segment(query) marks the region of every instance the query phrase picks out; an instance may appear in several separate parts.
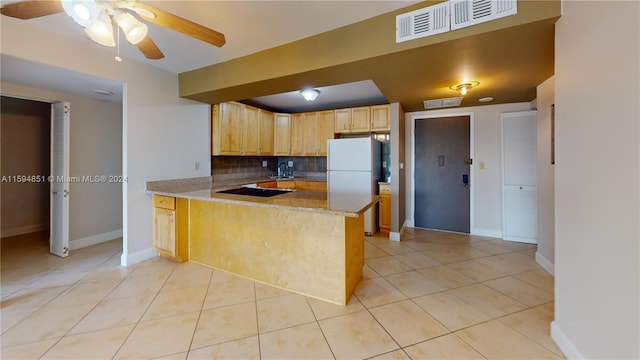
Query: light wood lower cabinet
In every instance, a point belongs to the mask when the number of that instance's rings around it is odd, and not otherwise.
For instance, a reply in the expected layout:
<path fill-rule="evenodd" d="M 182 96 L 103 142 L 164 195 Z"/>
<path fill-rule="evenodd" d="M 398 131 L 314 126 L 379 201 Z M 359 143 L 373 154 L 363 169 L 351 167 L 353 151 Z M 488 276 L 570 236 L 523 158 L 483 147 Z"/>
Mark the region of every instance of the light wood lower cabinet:
<path fill-rule="evenodd" d="M 296 180 L 295 185 L 295 189 L 297 190 L 312 191 L 327 191 L 327 183 L 323 181 L 318 181 L 300 180 Z"/>
<path fill-rule="evenodd" d="M 379 198 L 380 196 L 379 205 L 379 227 L 381 233 L 388 234 L 390 230 L 391 206 L 391 195 L 390 184 L 379 184 Z"/>
<path fill-rule="evenodd" d="M 158 195 L 153 195 L 153 249 L 158 252 L 161 256 L 179 262 L 183 262 L 188 260 L 188 199 L 177 199 L 173 197 Z"/>

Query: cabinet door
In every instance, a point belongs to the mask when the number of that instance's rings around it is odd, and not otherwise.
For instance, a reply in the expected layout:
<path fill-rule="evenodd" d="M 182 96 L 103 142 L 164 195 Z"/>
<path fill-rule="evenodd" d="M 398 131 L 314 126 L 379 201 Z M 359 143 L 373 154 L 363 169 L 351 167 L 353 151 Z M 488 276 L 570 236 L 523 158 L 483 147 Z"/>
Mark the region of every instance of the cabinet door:
<path fill-rule="evenodd" d="M 290 155 L 291 145 L 291 114 L 276 113 L 274 116 L 275 125 L 274 134 L 274 155 L 278 156 L 283 155 Z"/>
<path fill-rule="evenodd" d="M 335 133 L 346 133 L 350 132 L 351 128 L 351 120 L 352 112 L 349 108 L 347 109 L 341 109 L 335 110 L 334 114 L 335 118 L 335 130 L 334 128 Z"/>
<path fill-rule="evenodd" d="M 291 119 L 291 150 L 290 155 L 295 156 L 302 156 L 304 153 L 304 114 L 292 114 Z"/>
<path fill-rule="evenodd" d="M 327 156 L 327 140 L 334 138 L 334 111 L 330 110 L 328 111 L 323 111 L 318 113 L 318 127 L 317 148 L 318 150 L 316 156 Z"/>
<path fill-rule="evenodd" d="M 160 253 L 173 257 L 176 255 L 175 218 L 175 210 L 171 210 L 162 208 L 154 207 L 153 240 L 154 249 Z"/>
<path fill-rule="evenodd" d="M 304 138 L 303 147 L 304 151 L 303 152 L 305 156 L 317 156 L 318 150 L 317 144 L 318 138 L 318 117 L 317 113 L 313 112 L 314 113 L 305 113 L 304 116 L 303 126 L 304 130 L 303 132 Z"/>
<path fill-rule="evenodd" d="M 259 151 L 260 155 L 273 155 L 274 151 L 274 114 L 271 112 L 263 110 L 260 110 L 259 114 L 260 122 L 260 149 Z"/>
<path fill-rule="evenodd" d="M 371 131 L 390 131 L 390 105 L 378 105 L 376 106 L 371 106 Z"/>
<path fill-rule="evenodd" d="M 241 149 L 243 155 L 259 155 L 260 147 L 260 139 L 261 135 L 260 128 L 260 124 L 259 109 L 244 105 L 244 113 L 242 119 L 242 128 L 243 140 Z"/>
<path fill-rule="evenodd" d="M 220 104 L 219 111 L 219 122 L 214 130 L 214 141 L 217 141 L 219 150 L 217 155 L 241 155 L 242 145 L 242 129 L 243 105 L 239 103 L 230 102 Z"/>
<path fill-rule="evenodd" d="M 370 114 L 370 107 L 366 106 L 367 107 L 358 107 L 352 109 L 352 121 L 351 132 L 367 132 L 371 131 Z"/>
<path fill-rule="evenodd" d="M 379 208 L 379 225 L 381 232 L 388 233 L 390 228 L 390 217 L 391 211 L 390 207 L 391 203 L 390 195 L 380 195 Z"/>

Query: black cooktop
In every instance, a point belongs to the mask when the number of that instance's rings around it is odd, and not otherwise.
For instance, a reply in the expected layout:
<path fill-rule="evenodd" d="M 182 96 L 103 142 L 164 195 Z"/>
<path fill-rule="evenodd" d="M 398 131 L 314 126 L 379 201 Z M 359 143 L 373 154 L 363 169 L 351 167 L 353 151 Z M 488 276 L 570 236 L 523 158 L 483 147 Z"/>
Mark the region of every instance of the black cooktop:
<path fill-rule="evenodd" d="M 218 191 L 218 193 L 223 193 L 241 195 L 254 196 L 265 197 L 269 197 L 290 192 L 291 191 L 285 190 L 259 188 L 245 187 L 236 188 L 227 190 Z"/>

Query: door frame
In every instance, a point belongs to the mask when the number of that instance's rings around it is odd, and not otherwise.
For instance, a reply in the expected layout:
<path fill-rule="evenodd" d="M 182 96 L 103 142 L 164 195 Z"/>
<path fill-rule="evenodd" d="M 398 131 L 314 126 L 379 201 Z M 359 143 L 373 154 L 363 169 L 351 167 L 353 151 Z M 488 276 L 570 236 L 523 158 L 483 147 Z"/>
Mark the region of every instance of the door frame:
<path fill-rule="evenodd" d="M 474 137 L 475 132 L 474 119 L 474 112 L 458 112 L 444 113 L 440 112 L 436 113 L 424 112 L 415 113 L 410 116 L 409 137 L 411 160 L 410 168 L 409 205 L 409 217 L 407 221 L 408 226 L 415 227 L 415 150 L 415 126 L 417 120 L 436 118 L 467 116 L 469 117 L 470 134 L 469 145 L 470 151 L 469 158 L 474 159 Z M 474 214 L 475 182 L 475 164 L 470 165 L 469 179 L 470 187 L 469 220 L 470 230 L 469 235 L 475 234 Z"/>

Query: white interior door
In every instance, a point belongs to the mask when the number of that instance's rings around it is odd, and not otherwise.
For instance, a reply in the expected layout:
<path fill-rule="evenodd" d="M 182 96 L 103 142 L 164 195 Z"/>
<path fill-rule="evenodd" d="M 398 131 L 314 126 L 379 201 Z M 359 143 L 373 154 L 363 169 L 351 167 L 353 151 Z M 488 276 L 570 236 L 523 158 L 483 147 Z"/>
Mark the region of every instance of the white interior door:
<path fill-rule="evenodd" d="M 49 178 L 51 191 L 50 198 L 50 252 L 55 255 L 62 257 L 68 256 L 69 252 L 69 141 L 69 131 L 70 109 L 69 103 L 63 102 L 52 104 L 51 141 L 51 177 Z"/>
<path fill-rule="evenodd" d="M 536 161 L 536 111 L 527 111 L 526 112 L 506 113 L 502 114 L 503 184 L 503 239 L 513 241 L 532 243 L 537 243 L 537 214 Z"/>

